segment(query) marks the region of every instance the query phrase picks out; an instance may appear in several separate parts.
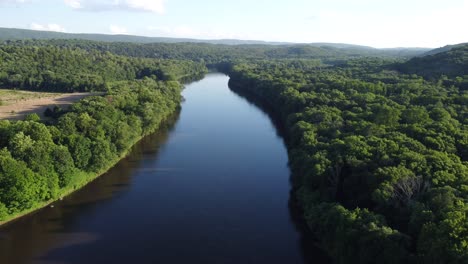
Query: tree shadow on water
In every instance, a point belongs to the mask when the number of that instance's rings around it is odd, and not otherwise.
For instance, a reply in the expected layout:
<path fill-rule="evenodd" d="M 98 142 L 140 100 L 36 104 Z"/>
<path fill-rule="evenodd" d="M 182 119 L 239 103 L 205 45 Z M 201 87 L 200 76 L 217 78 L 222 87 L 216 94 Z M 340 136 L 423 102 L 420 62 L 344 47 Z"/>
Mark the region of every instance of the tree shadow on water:
<path fill-rule="evenodd" d="M 180 108 L 162 123 L 160 129 L 151 135 L 145 137 L 131 148 L 128 155 L 107 172 L 80 190 L 46 208 L 41 209 L 33 214 L 23 217 L 5 226 L 0 229 L 0 263 L 22 264 L 31 263 L 108 263 L 107 261 L 114 263 L 125 263 L 123 259 L 101 259 L 105 256 L 116 257 L 115 252 L 105 252 L 108 248 L 102 247 L 104 236 L 98 230 L 112 230 L 113 220 L 96 228 L 91 228 L 82 222 L 93 221 L 92 215 L 108 207 L 115 208 L 115 202 L 118 197 L 127 194 L 130 190 L 142 164 L 150 156 L 157 160 L 161 148 L 165 145 L 179 118 Z M 126 207 L 122 207 L 112 215 L 116 222 L 122 223 L 133 217 L 126 213 Z M 121 244 L 127 246 L 124 241 L 114 241 L 114 244 Z"/>
<path fill-rule="evenodd" d="M 297 177 L 291 174 L 289 180 L 290 178 L 291 189 L 289 195 L 288 208 L 289 206 L 290 219 L 294 226 L 300 237 L 300 241 L 299 241 L 301 253 L 305 263 L 332 263 L 330 258 L 318 245 L 318 240 L 314 236 L 308 227 L 303 215 L 303 211 L 296 198 L 294 186 L 297 186 L 294 182 Z M 281 138 L 286 146 L 288 145 L 288 138 L 287 129 L 278 112 L 269 104 L 257 96 L 245 90 L 241 89 L 241 87 L 236 87 L 230 83 L 229 87 L 231 91 L 240 97 L 245 99 L 249 103 L 262 111 L 268 117 L 275 128 L 277 136 Z"/>

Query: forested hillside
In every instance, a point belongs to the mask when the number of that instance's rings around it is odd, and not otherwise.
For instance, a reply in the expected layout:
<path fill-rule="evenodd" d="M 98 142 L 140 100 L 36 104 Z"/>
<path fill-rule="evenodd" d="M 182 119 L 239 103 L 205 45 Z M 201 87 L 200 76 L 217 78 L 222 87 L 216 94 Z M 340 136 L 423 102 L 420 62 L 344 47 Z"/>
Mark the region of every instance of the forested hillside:
<path fill-rule="evenodd" d="M 180 43 L 184 42 L 201 43 L 222 44 L 229 45 L 252 44 L 263 44 L 267 45 L 286 44 L 286 43 L 259 41 L 239 40 L 231 39 L 207 40 L 183 38 L 150 37 L 128 35 L 128 34 L 117 35 L 99 34 L 78 34 L 48 31 L 30 30 L 26 29 L 8 28 L 0 28 L 0 40 L 20 40 L 35 39 L 39 40 L 58 39 L 78 39 L 94 41 L 111 42 L 147 43 Z"/>
<path fill-rule="evenodd" d="M 242 60 L 283 59 L 316 59 L 321 60 L 326 63 L 334 63 L 352 58 L 377 57 L 396 58 L 409 58 L 421 54 L 425 50 L 415 49 L 395 49 L 381 50 L 370 48 L 364 48 L 353 46 L 342 47 L 338 46 L 296 45 L 283 45 L 279 46 L 267 45 L 219 45 L 203 43 L 150 43 L 146 44 L 119 42 L 98 42 L 83 40 L 23 40 L 21 41 L 6 41 L 3 45 L 14 46 L 49 46 L 74 49 L 78 48 L 89 51 L 97 50 L 125 56 L 145 58 L 176 59 L 183 60 L 202 61 L 209 65 L 214 65 L 223 62 L 230 62 Z"/>
<path fill-rule="evenodd" d="M 57 32 L 31 30 L 10 28 L 0 28 L 0 40 L 8 41 L 15 40 L 68 40 L 73 39 L 87 41 L 97 41 L 109 43 L 121 42 L 122 43 L 132 43 L 151 44 L 164 43 L 168 44 L 181 43 L 199 43 L 206 46 L 206 44 L 219 44 L 225 46 L 254 45 L 261 46 L 266 49 L 274 49 L 274 46 L 281 48 L 281 46 L 305 46 L 332 49 L 347 53 L 353 53 L 361 55 L 376 55 L 383 56 L 410 57 L 420 55 L 430 50 L 427 48 L 405 48 L 383 49 L 376 49 L 371 47 L 365 46 L 337 43 L 316 43 L 298 44 L 282 42 L 271 42 L 251 40 L 223 39 L 214 40 L 177 38 L 151 37 L 147 37 L 127 35 L 84 34 L 76 34 Z M 224 47 L 224 49 L 229 49 L 229 47 Z"/>
<path fill-rule="evenodd" d="M 456 79 L 434 77 L 427 80 L 418 75 L 406 75 L 392 70 L 393 61 L 363 59 L 350 61 L 331 67 L 326 67 L 288 61 L 272 61 L 250 62 L 234 65 L 230 73 L 232 88 L 247 92 L 268 103 L 277 111 L 288 129 L 288 145 L 291 167 L 294 173 L 296 194 L 303 208 L 307 224 L 336 263 L 467 263 L 468 256 L 468 90 Z M 441 62 L 453 69 L 462 69 L 468 60 L 463 49 L 455 49 L 447 53 L 409 61 L 408 67 L 416 62 L 425 62 L 407 70 L 429 69 L 435 71 Z M 458 59 L 437 61 L 437 57 Z M 429 75 L 435 72 L 425 71 Z"/>
<path fill-rule="evenodd" d="M 457 44 L 451 45 L 446 45 L 446 46 L 430 50 L 421 55 L 421 56 L 425 56 L 434 55 L 440 53 L 446 52 L 449 51 L 454 48 L 463 46 L 468 44 L 468 43 L 461 43 Z"/>
<path fill-rule="evenodd" d="M 451 78 L 460 77 L 455 81 L 461 81 L 462 78 L 467 79 L 468 73 L 468 44 L 464 44 L 460 45 L 457 45 L 445 52 L 439 52 L 432 55 L 414 58 L 403 64 L 398 68 L 406 73 L 417 74 L 429 78 L 436 79 L 444 75 Z"/>
<path fill-rule="evenodd" d="M 140 58 L 131 58 L 117 55 L 93 49 L 85 50 L 75 47 L 41 46 L 18 46 L 0 45 L 0 88 L 15 88 L 33 90 L 66 92 L 87 91 L 108 91 L 110 82 L 116 81 L 140 79 L 147 77 L 162 81 L 173 80 L 189 75 L 199 74 L 205 72 L 205 65 L 188 61 L 159 60 Z"/>
<path fill-rule="evenodd" d="M 106 95 L 89 97 L 75 104 L 68 110 L 55 109 L 47 114 L 52 118 L 45 123 L 35 114 L 28 116 L 25 121 L 12 122 L 4 120 L 0 120 L 0 221 L 10 219 L 17 215 L 42 206 L 49 201 L 56 199 L 82 186 L 106 170 L 122 157 L 137 140 L 158 128 L 162 121 L 179 108 L 181 85 L 177 80 L 186 77 L 195 77 L 206 72 L 205 65 L 188 61 L 158 60 L 128 58 L 103 52 L 53 47 L 19 47 L 1 46 L 0 51 L 0 83 L 3 87 L 47 91 L 71 92 L 76 91 L 105 91 Z"/>

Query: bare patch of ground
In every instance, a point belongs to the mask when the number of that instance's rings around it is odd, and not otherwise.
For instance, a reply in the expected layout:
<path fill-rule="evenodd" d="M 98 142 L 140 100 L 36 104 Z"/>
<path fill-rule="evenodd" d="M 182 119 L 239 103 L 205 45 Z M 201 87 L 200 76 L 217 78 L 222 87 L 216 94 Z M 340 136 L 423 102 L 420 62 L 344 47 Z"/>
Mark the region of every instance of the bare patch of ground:
<path fill-rule="evenodd" d="M 2 89 L 0 92 L 0 119 L 17 120 L 22 120 L 27 114 L 36 113 L 44 119 L 44 112 L 48 107 L 52 107 L 56 105 L 60 107 L 65 108 L 74 103 L 88 96 L 95 95 L 100 95 L 103 93 L 74 93 L 70 94 L 52 93 L 36 92 L 12 90 L 6 90 Z"/>

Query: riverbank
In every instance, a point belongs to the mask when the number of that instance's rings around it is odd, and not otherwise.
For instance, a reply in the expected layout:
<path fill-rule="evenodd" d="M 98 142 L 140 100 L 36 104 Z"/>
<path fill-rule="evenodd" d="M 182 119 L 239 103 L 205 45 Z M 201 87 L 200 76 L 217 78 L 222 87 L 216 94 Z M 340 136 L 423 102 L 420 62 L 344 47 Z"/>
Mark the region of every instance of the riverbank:
<path fill-rule="evenodd" d="M 12 215 L 5 220 L 0 221 L 0 228 L 8 225 L 13 223 L 18 220 L 24 217 L 35 213 L 55 203 L 80 190 L 106 173 L 111 169 L 123 159 L 127 157 L 131 151 L 134 145 L 141 141 L 144 138 L 153 133 L 155 133 L 164 126 L 165 121 L 176 112 L 180 110 L 180 105 L 173 110 L 173 112 L 164 117 L 162 121 L 157 128 L 144 134 L 140 137 L 132 142 L 129 148 L 122 152 L 120 156 L 110 162 L 105 168 L 98 172 L 94 174 L 93 173 L 81 172 L 77 173 L 74 177 L 76 179 L 81 179 L 74 183 L 74 185 L 60 191 L 56 198 L 51 200 L 39 203 L 27 210 Z"/>
<path fill-rule="evenodd" d="M 63 201 L 13 224 L 2 230 L 4 240 L 0 240 L 0 262 L 22 259 L 24 264 L 38 262 L 121 263 L 234 263 L 306 264 L 316 262 L 327 263 L 313 247 L 308 236 L 302 232 L 301 223 L 297 223 L 298 213 L 291 205 L 290 188 L 290 173 L 285 145 L 279 131 L 268 115 L 245 98 L 229 89 L 227 76 L 219 74 L 208 74 L 203 81 L 191 83 L 181 93 L 186 100 L 182 103 L 181 111 L 167 122 L 167 126 L 138 143 L 129 156 L 104 175 Z"/>
<path fill-rule="evenodd" d="M 282 120 L 287 124 L 290 141 L 288 148 L 291 170 L 297 177 L 297 188 L 294 194 L 301 205 L 309 228 L 320 240 L 322 246 L 337 263 L 354 259 L 361 262 L 378 262 L 385 263 L 418 262 L 436 259 L 456 263 L 467 258 L 463 251 L 452 251 L 456 244 L 461 249 L 464 240 L 449 240 L 447 236 L 459 235 L 464 225 L 456 223 L 448 228 L 445 224 L 455 215 L 462 215 L 466 210 L 461 195 L 463 190 L 458 190 L 466 171 L 463 161 L 454 154 L 448 155 L 427 141 L 426 135 L 439 133 L 456 143 L 456 133 L 464 129 L 457 127 L 450 132 L 439 132 L 434 127 L 417 136 L 407 129 L 409 121 L 405 119 L 385 123 L 398 113 L 399 109 L 412 109 L 412 104 L 395 95 L 382 96 L 380 92 L 368 88 L 378 85 L 380 90 L 390 90 L 407 85 L 400 76 L 385 83 L 369 82 L 367 78 L 375 73 L 367 68 L 359 77 L 343 74 L 342 68 L 332 69 L 326 72 L 313 68 L 297 67 L 287 62 L 264 62 L 237 65 L 231 73 L 231 82 L 238 88 L 246 89 L 267 101 L 282 113 Z M 396 197 L 400 182 L 412 179 L 428 185 L 423 189 L 411 187 L 410 199 L 399 202 Z M 451 196 L 452 201 L 439 208 L 431 207 L 439 195 Z M 454 167 L 452 176 L 457 182 L 440 182 L 447 169 Z M 432 208 L 428 212 L 441 218 L 423 218 L 418 208 Z M 375 110 L 382 107 L 390 110 L 382 120 Z M 445 157 L 440 167 L 436 168 L 430 163 L 440 157 Z M 421 157 L 417 168 L 409 164 L 412 157 Z M 432 112 L 431 103 L 421 106 L 421 112 Z M 427 117 L 427 122 L 436 124 L 440 121 Z M 407 148 L 395 149 L 389 146 L 412 146 Z M 442 186 L 432 189 L 431 181 Z M 435 244 L 426 244 L 427 238 L 433 239 Z M 377 105 L 372 96 L 381 96 Z M 408 175 L 407 178 L 395 178 L 395 175 Z M 446 118 L 457 125 L 459 120 Z M 403 94 L 408 99 L 413 95 Z"/>

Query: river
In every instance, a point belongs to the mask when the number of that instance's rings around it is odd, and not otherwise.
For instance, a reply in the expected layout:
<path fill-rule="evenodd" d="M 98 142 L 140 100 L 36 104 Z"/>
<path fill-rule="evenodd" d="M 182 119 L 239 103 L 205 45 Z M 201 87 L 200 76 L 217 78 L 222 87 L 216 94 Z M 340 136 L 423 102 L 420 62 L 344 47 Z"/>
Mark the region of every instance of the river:
<path fill-rule="evenodd" d="M 203 80 L 189 84 L 183 92 L 184 100 L 180 113 L 175 114 L 164 129 L 144 139 L 134 147 L 130 154 L 107 173 L 81 190 L 50 207 L 16 221 L 0 229 L 0 263 L 88 263 L 289 263 L 324 263 L 324 257 L 313 246 L 290 202 L 290 173 L 286 149 L 281 134 L 268 115 L 253 104 L 229 89 L 227 76 L 217 73 L 207 74 Z"/>

